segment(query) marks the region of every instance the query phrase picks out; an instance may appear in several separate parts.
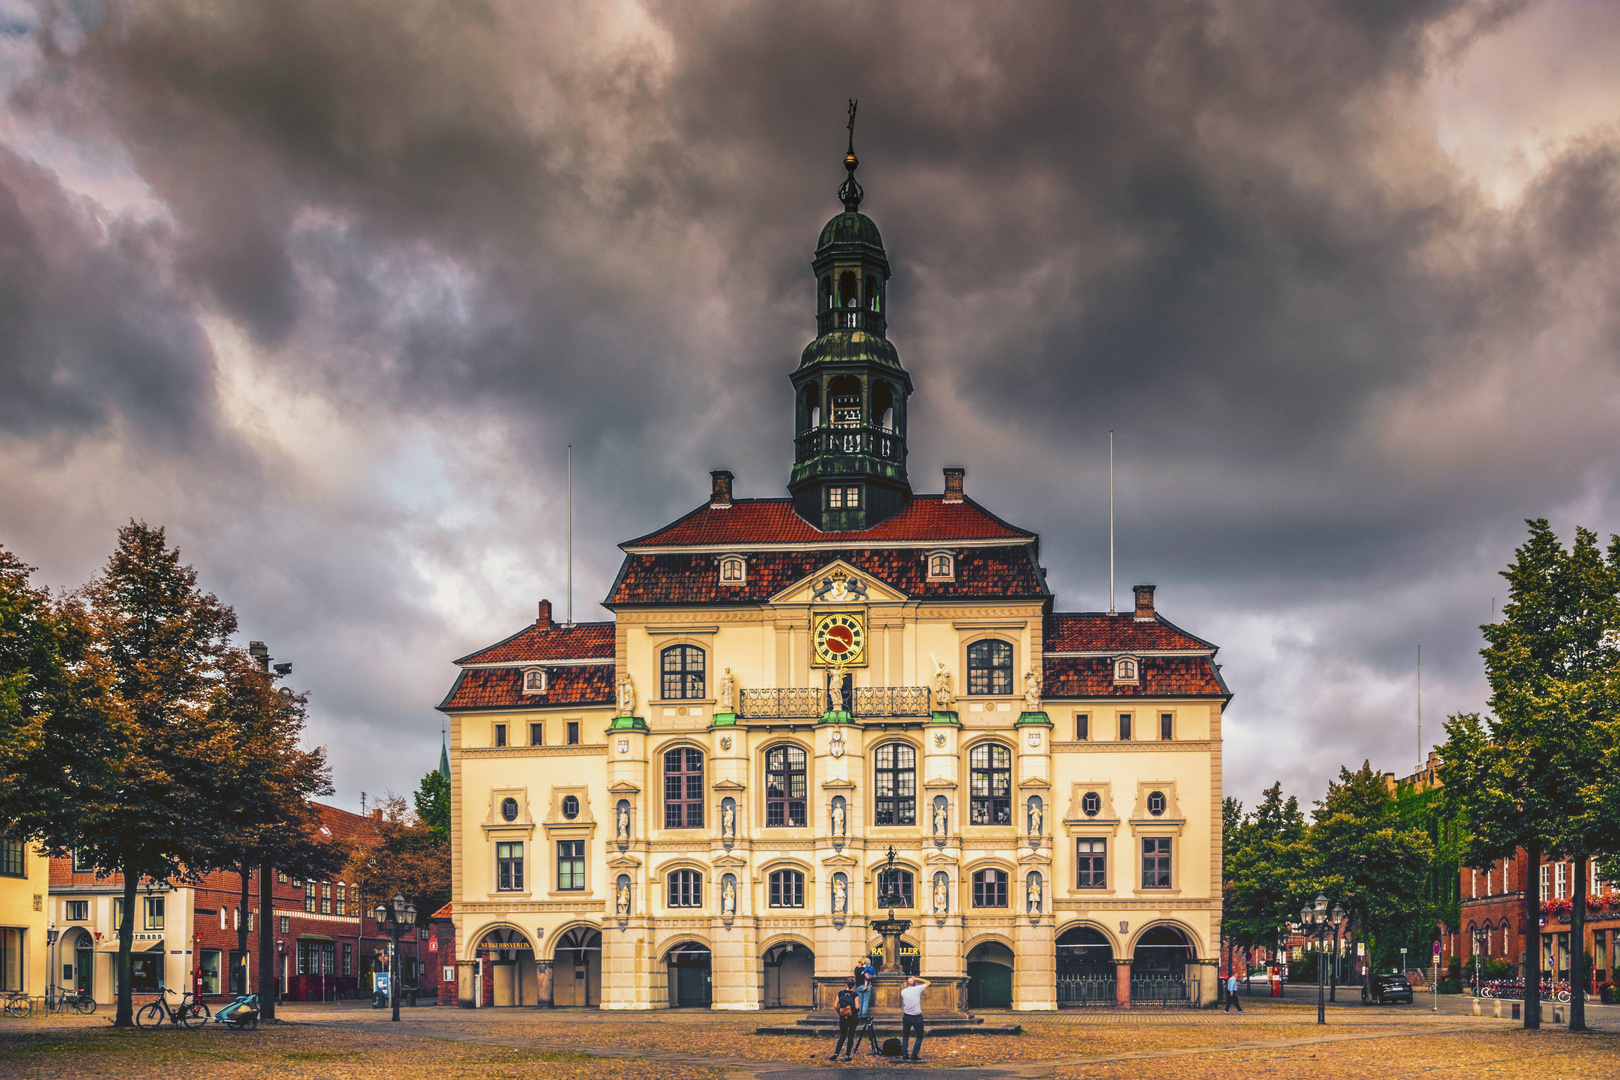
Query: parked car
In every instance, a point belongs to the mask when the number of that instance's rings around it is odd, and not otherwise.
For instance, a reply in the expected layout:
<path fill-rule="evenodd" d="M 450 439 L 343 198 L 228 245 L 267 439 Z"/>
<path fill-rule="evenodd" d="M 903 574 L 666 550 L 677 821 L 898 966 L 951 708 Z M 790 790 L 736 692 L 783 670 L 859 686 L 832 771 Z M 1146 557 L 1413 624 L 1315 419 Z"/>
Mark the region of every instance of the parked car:
<path fill-rule="evenodd" d="M 1409 1004 L 1413 1003 L 1414 997 L 1412 985 L 1405 976 L 1398 974 L 1383 974 L 1373 973 L 1370 978 L 1370 985 L 1363 987 L 1363 999 L 1375 1004 L 1380 1004 L 1396 1001 L 1403 1001 Z"/>

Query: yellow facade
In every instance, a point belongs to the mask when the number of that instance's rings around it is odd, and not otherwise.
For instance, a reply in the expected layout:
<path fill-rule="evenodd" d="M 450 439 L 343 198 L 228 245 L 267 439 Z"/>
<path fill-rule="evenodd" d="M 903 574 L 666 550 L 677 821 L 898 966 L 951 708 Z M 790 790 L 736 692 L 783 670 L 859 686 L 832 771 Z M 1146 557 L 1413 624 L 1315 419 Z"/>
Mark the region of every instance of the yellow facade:
<path fill-rule="evenodd" d="M 46 900 L 48 894 L 49 860 L 27 845 L 7 842 L 0 868 L 0 990 L 24 992 L 33 997 L 46 993 L 48 967 L 47 929 L 49 922 Z"/>

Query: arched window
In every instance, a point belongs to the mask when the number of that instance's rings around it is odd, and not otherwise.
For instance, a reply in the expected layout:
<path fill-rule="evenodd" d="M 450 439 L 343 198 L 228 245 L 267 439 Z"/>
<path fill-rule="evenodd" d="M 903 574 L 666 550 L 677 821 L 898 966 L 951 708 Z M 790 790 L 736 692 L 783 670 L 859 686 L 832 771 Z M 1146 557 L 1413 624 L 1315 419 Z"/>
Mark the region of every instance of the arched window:
<path fill-rule="evenodd" d="M 1005 825 L 1011 823 L 1010 804 L 1010 768 L 1011 752 L 1007 746 L 997 743 L 987 743 L 974 746 L 970 753 L 970 825 Z"/>
<path fill-rule="evenodd" d="M 703 755 L 697 748 L 684 747 L 671 750 L 664 754 L 665 809 L 665 828 L 697 828 L 703 826 Z"/>
<path fill-rule="evenodd" d="M 839 303 L 841 307 L 851 308 L 859 306 L 859 284 L 856 275 L 851 271 L 845 271 L 839 278 Z"/>
<path fill-rule="evenodd" d="M 741 556 L 727 556 L 720 559 L 719 578 L 722 585 L 743 585 L 746 580 L 746 562 Z"/>
<path fill-rule="evenodd" d="M 874 276 L 868 275 L 865 280 L 865 307 L 874 312 L 880 310 L 878 279 Z"/>
<path fill-rule="evenodd" d="M 771 908 L 804 908 L 804 876 L 801 872 L 791 869 L 771 871 L 768 877 L 768 903 Z"/>
<path fill-rule="evenodd" d="M 821 414 L 821 394 L 819 386 L 814 383 L 805 388 L 802 398 L 803 412 L 801 419 L 801 430 L 808 432 L 820 426 Z"/>
<path fill-rule="evenodd" d="M 910 908 L 915 906 L 914 894 L 915 884 L 912 872 L 902 868 L 895 868 L 891 870 L 884 870 L 879 873 L 877 902 L 881 907 Z"/>
<path fill-rule="evenodd" d="M 546 671 L 542 668 L 529 668 L 523 672 L 523 693 L 528 694 L 537 694 L 544 693 L 546 689 Z"/>
<path fill-rule="evenodd" d="M 888 743 L 878 747 L 875 754 L 875 792 L 874 825 L 915 825 L 916 791 L 916 752 L 912 746 L 902 743 Z"/>
<path fill-rule="evenodd" d="M 997 640 L 986 640 L 972 643 L 968 649 L 968 695 L 1010 695 L 1012 691 L 1012 647 L 1008 642 Z"/>
<path fill-rule="evenodd" d="M 668 906 L 672 908 L 699 908 L 703 906 L 702 895 L 702 875 L 699 871 L 688 869 L 680 869 L 672 872 L 668 879 Z"/>
<path fill-rule="evenodd" d="M 927 576 L 929 580 L 940 581 L 949 581 L 954 580 L 954 556 L 948 552 L 935 552 L 928 555 L 928 569 Z"/>
<path fill-rule="evenodd" d="M 832 305 L 832 285 L 830 277 L 822 277 L 820 281 L 819 295 L 820 311 L 827 311 Z"/>
<path fill-rule="evenodd" d="M 1133 658 L 1126 657 L 1118 659 L 1115 664 L 1115 681 L 1124 682 L 1133 682 L 1138 680 L 1139 674 L 1138 662 Z"/>
<path fill-rule="evenodd" d="M 803 827 L 806 823 L 806 801 L 807 795 L 806 754 L 802 748 L 790 745 L 771 748 L 766 754 L 766 792 L 767 826 Z"/>
<path fill-rule="evenodd" d="M 673 645 L 661 651 L 662 696 L 666 699 L 699 699 L 705 697 L 705 657 L 702 649 L 689 645 Z"/>
<path fill-rule="evenodd" d="M 1007 888 L 1008 876 L 1006 872 L 998 869 L 984 869 L 974 873 L 972 880 L 973 906 L 990 908 L 1007 906 Z"/>

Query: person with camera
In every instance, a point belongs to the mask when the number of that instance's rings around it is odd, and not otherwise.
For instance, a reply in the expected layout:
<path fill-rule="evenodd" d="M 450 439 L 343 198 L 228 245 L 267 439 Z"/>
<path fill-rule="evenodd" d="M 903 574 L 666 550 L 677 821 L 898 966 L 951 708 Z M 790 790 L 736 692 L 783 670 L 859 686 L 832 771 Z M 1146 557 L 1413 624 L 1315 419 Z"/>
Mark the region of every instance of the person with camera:
<path fill-rule="evenodd" d="M 856 989 L 856 979 L 852 976 L 846 980 L 846 988 L 838 992 L 836 1007 L 839 1019 L 838 1039 L 834 1052 L 828 1060 L 837 1060 L 842 1052 L 844 1061 L 850 1061 L 857 1041 L 857 1027 L 860 1017 L 860 996 Z"/>

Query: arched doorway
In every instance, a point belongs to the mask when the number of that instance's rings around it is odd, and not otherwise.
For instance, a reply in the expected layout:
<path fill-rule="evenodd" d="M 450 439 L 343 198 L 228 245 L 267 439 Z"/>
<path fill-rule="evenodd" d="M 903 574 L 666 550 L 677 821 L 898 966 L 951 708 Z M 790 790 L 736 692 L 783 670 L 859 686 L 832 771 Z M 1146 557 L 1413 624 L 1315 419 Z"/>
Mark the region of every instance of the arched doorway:
<path fill-rule="evenodd" d="M 1079 925 L 1058 936 L 1056 944 L 1057 1001 L 1060 1007 L 1117 1006 L 1117 979 L 1112 947 L 1107 937 L 1099 929 Z"/>
<path fill-rule="evenodd" d="M 1171 926 L 1157 926 L 1149 929 L 1138 940 L 1133 953 L 1131 971 L 1131 1003 L 1136 1004 L 1183 1004 L 1189 1000 L 1185 966 L 1194 956 L 1192 947 L 1182 932 Z"/>
<path fill-rule="evenodd" d="M 61 955 L 72 957 L 72 972 L 64 972 L 64 986 L 85 994 L 93 994 L 94 958 L 94 942 L 90 934 L 82 929 L 75 929 L 67 934 L 60 948 Z"/>
<path fill-rule="evenodd" d="M 591 927 L 575 927 L 558 938 L 554 953 L 553 974 L 553 1004 L 559 1007 L 598 1007 L 601 1001 L 601 933 Z"/>
<path fill-rule="evenodd" d="M 483 1004 L 498 1007 L 538 1004 L 539 990 L 532 944 L 522 932 L 511 928 L 499 927 L 486 932 L 476 948 L 486 982 L 483 989 Z"/>
<path fill-rule="evenodd" d="M 668 972 L 669 1002 L 671 1007 L 709 1007 L 712 1003 L 711 955 L 707 946 L 697 943 L 689 942 L 674 947 L 667 956 Z"/>
<path fill-rule="evenodd" d="M 778 1007 L 807 1009 L 813 1007 L 815 958 L 811 949 L 801 943 L 785 942 L 773 946 L 763 955 L 764 975 L 764 1008 Z"/>
<path fill-rule="evenodd" d="M 988 941 L 975 946 L 968 954 L 966 964 L 968 979 L 968 1002 L 970 1008 L 1011 1008 L 1013 996 L 1013 975 L 1014 957 L 1010 948 L 1000 942 Z"/>

